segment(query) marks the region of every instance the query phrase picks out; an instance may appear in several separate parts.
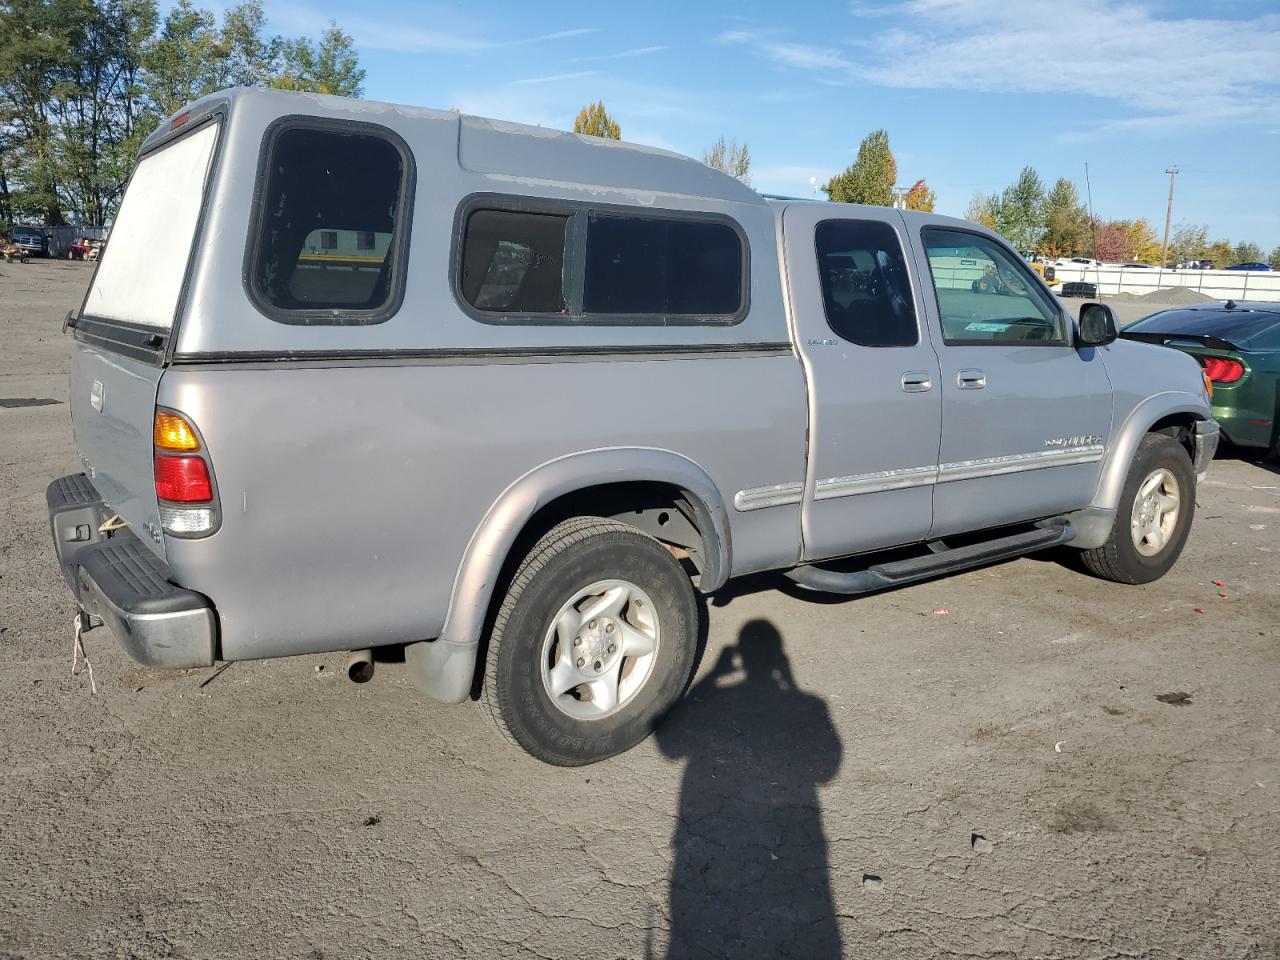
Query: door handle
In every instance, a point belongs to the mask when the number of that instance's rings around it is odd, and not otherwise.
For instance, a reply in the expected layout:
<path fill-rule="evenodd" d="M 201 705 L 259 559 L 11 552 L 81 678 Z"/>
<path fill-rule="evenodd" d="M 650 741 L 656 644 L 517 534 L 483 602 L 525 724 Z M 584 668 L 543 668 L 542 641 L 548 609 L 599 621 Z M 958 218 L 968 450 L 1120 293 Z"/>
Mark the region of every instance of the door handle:
<path fill-rule="evenodd" d="M 901 376 L 901 387 L 906 392 L 924 393 L 931 390 L 932 383 L 930 373 L 923 371 L 908 371 Z"/>
<path fill-rule="evenodd" d="M 957 376 L 957 384 L 960 389 L 983 389 L 986 385 L 987 381 L 985 372 L 977 369 L 963 369 L 958 371 Z"/>

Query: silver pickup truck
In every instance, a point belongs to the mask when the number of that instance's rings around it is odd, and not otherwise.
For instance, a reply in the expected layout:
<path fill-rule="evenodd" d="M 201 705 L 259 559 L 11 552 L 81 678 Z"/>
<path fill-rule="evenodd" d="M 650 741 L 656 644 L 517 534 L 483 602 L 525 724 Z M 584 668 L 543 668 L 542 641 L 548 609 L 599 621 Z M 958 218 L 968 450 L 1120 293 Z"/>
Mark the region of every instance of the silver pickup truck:
<path fill-rule="evenodd" d="M 1180 352 L 1118 340 L 1110 308 L 1087 303 L 1077 323 L 1002 239 L 969 222 L 884 208 L 769 200 L 697 161 L 646 147 L 429 110 L 286 92 L 235 89 L 206 97 L 170 119 L 146 141 L 82 308 L 72 314 L 71 410 L 83 472 L 53 481 L 47 498 L 56 553 L 86 625 L 104 621 L 134 659 L 151 667 L 190 668 L 237 660 L 401 645 L 414 684 L 440 702 L 475 700 L 501 733 L 541 760 L 568 765 L 598 761 L 642 741 L 684 691 L 695 665 L 700 602 L 734 576 L 775 569 L 805 588 L 848 594 L 880 590 L 1065 543 L 1079 548 L 1093 573 L 1125 584 L 1153 581 L 1174 564 L 1190 530 L 1197 486 L 1218 443 L 1202 369 Z"/>

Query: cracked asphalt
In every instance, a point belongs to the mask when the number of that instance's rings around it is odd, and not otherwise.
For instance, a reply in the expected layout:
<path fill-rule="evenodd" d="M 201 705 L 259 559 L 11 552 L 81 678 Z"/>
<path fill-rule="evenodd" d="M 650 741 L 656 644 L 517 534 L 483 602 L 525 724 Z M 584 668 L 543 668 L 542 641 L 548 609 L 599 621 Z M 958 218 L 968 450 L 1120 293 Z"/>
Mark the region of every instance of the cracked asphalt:
<path fill-rule="evenodd" d="M 708 644 L 694 689 L 655 737 L 627 755 L 583 770 L 543 767 L 497 740 L 474 708 L 433 705 L 415 695 L 397 663 L 380 663 L 371 684 L 349 684 L 337 655 L 234 664 L 203 686 L 213 670 L 163 673 L 134 666 L 102 629 L 85 636 L 99 693 L 70 671 L 73 605 L 53 563 L 42 494 L 49 479 L 75 469 L 60 318 L 78 302 L 90 272 L 83 263 L 0 264 L 0 399 L 49 399 L 58 403 L 0 408 L 0 958 L 488 958 L 817 957 L 1280 958 L 1280 468 L 1227 455 L 1200 490 L 1197 520 L 1185 557 L 1166 580 L 1141 588 L 1101 583 L 1043 556 L 850 602 L 798 595 L 771 576 L 742 581 L 710 602 Z"/>

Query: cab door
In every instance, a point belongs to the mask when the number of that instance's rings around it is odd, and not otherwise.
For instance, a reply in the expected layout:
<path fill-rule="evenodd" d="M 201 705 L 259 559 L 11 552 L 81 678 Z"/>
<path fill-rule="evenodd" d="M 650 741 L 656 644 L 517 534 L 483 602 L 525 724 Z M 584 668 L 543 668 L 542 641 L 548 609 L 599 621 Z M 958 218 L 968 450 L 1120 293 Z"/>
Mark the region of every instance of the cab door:
<path fill-rule="evenodd" d="M 805 368 L 809 392 L 810 437 L 802 516 L 804 560 L 829 558 L 925 539 L 932 522 L 932 489 L 936 477 L 941 418 L 938 360 L 925 330 L 919 281 L 910 267 L 903 221 L 894 209 L 854 208 L 835 210 L 829 205 L 791 204 L 783 211 L 783 236 L 793 335 Z"/>
<path fill-rule="evenodd" d="M 1019 256 L 993 236 L 944 223 L 925 223 L 913 237 L 920 245 L 923 272 L 930 276 L 936 296 L 927 299 L 941 367 L 942 435 L 931 538 L 1061 514 L 1087 506 L 1094 494 L 1111 432 L 1112 388 L 1098 350 L 1073 346 L 1073 324 L 1063 308 Z"/>

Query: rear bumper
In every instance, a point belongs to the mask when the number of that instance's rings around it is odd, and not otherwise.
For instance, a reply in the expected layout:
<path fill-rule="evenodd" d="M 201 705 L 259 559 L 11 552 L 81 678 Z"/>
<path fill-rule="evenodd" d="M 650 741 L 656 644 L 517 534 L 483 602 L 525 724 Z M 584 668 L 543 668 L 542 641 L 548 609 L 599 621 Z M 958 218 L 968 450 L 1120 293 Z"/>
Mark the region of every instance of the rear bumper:
<path fill-rule="evenodd" d="M 1198 482 L 1203 481 L 1207 475 L 1209 465 L 1215 454 L 1219 443 L 1220 429 L 1217 421 L 1212 419 L 1196 422 L 1194 468 Z"/>
<path fill-rule="evenodd" d="M 46 497 L 55 548 L 62 573 L 82 609 L 102 619 L 131 658 L 145 666 L 176 669 L 213 665 L 217 646 L 217 616 L 209 599 L 172 583 L 167 565 L 150 551 L 129 529 L 121 529 L 105 535 L 98 532 L 106 508 L 83 473 L 57 479 L 48 487 Z"/>

